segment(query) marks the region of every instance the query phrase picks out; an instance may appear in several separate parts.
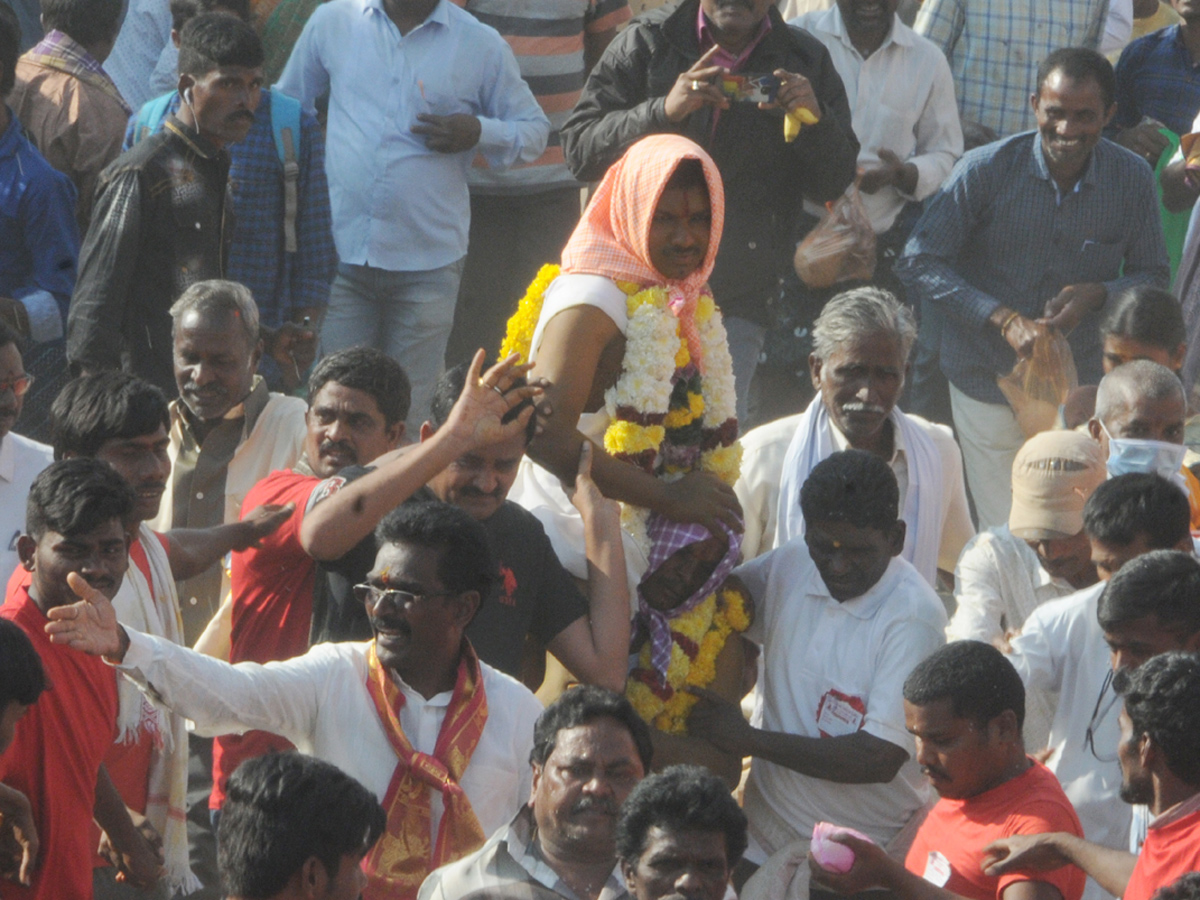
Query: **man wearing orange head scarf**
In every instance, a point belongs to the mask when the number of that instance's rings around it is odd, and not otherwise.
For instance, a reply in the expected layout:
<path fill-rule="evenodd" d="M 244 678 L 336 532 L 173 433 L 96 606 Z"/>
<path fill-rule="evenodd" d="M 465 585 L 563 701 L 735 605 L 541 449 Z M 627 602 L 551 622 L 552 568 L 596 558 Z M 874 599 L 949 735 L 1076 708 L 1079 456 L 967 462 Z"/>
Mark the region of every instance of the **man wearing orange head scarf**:
<path fill-rule="evenodd" d="M 564 155 L 574 175 L 584 181 L 599 179 L 637 137 L 670 132 L 691 138 L 711 155 L 723 179 L 726 193 L 726 225 L 711 283 L 725 312 L 741 417 L 745 418 L 748 392 L 765 336 L 769 301 L 779 294 L 778 278 L 790 267 L 796 218 L 805 197 L 820 204 L 838 197 L 854 178 L 858 150 L 845 89 L 824 45 L 806 31 L 786 25 L 772 0 L 672 0 L 637 17 L 614 39 L 591 71 L 580 99 L 561 130 Z M 794 119 L 793 128 L 785 128 L 785 114 Z"/>
<path fill-rule="evenodd" d="M 560 480 L 573 478 L 583 441 L 596 443 L 592 477 L 606 496 L 622 501 L 628 575 L 634 588 L 646 567 L 650 547 L 645 522 L 652 511 L 678 522 L 696 522 L 723 536 L 722 524 L 740 532 L 740 508 L 731 486 L 737 474 L 739 452 L 732 369 L 721 316 L 707 287 L 724 223 L 724 191 L 715 163 L 699 146 L 680 136 L 664 135 L 642 139 L 609 169 L 562 254 L 562 267 L 545 266 L 510 321 L 502 353 L 517 352 L 534 363 L 531 376 L 545 378 L 552 413 L 533 443 L 509 497 L 541 519 L 563 564 L 580 578 L 586 575 L 582 522 L 564 494 Z"/>

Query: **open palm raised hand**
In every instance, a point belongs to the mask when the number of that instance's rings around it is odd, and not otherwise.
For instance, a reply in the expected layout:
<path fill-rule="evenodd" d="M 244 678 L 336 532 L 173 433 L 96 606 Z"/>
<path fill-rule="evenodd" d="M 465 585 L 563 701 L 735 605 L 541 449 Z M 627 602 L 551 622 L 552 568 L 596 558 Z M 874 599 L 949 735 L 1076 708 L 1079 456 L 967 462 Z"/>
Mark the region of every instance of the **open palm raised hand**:
<path fill-rule="evenodd" d="M 64 644 L 72 648 L 92 655 L 116 658 L 123 656 L 122 630 L 110 600 L 101 592 L 93 588 L 77 573 L 72 572 L 67 575 L 68 586 L 80 599 L 77 603 L 51 608 L 46 615 L 50 619 L 45 629 L 52 643 Z"/>
<path fill-rule="evenodd" d="M 506 422 L 505 417 L 522 404 L 542 394 L 545 386 L 538 382 L 514 386 L 528 371 L 529 365 L 518 364 L 519 355 L 513 354 L 483 372 L 484 350 L 479 350 L 473 359 L 463 389 L 448 418 L 445 426 L 453 437 L 463 446 L 463 452 L 494 443 L 505 441 L 523 432 L 535 410 L 531 403 Z"/>

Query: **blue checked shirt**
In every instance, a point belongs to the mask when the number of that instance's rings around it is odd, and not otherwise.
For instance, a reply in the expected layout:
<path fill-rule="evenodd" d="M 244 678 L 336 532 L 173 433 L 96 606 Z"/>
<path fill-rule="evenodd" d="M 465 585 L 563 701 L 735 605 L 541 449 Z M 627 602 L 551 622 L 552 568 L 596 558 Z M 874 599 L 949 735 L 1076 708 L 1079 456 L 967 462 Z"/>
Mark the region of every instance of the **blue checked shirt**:
<path fill-rule="evenodd" d="M 230 178 L 236 223 L 227 269 L 228 277 L 247 286 L 255 298 L 263 324 L 274 329 L 292 319 L 294 310 L 306 308 L 324 309 L 328 302 L 330 286 L 338 265 L 333 241 L 329 198 L 324 163 L 324 141 L 318 124 L 312 115 L 302 112 L 299 151 L 298 207 L 296 223 L 297 252 L 291 255 L 284 250 L 284 195 L 281 165 L 274 141 L 270 111 L 271 93 L 264 89 L 253 126 L 244 140 L 228 147 L 231 158 Z M 125 150 L 132 146 L 136 124 L 136 112 L 126 129 Z M 167 115 L 174 115 L 180 103 L 177 94 L 168 105 Z"/>
<path fill-rule="evenodd" d="M 1109 2 L 1105 0 L 924 0 L 915 23 L 915 30 L 941 48 L 950 64 L 962 120 L 980 122 L 1005 137 L 1035 126 L 1029 98 L 1035 92 L 1037 63 L 1057 48 L 1076 46 L 1096 48 L 1102 35 Z"/>
<path fill-rule="evenodd" d="M 1200 106 L 1200 66 L 1194 65 L 1182 38 L 1181 26 L 1175 25 L 1142 37 L 1129 44 L 1121 55 L 1116 67 L 1117 100 L 1118 108 L 1113 124 L 1119 130 L 1139 125 L 1144 115 L 1157 120 L 1179 136 L 1189 133 Z"/>
<path fill-rule="evenodd" d="M 940 365 L 951 382 L 965 394 L 984 403 L 1005 403 L 995 379 L 1012 370 L 1016 355 L 988 318 L 1002 304 L 1033 320 L 1042 317 L 1045 304 L 1068 285 L 1104 282 L 1110 301 L 1127 288 L 1145 283 L 1168 287 L 1169 269 L 1152 173 L 1142 158 L 1104 139 L 1098 142 L 1086 171 L 1074 189 L 1062 196 L 1047 169 L 1038 133 L 1029 131 L 969 152 L 959 161 L 942 190 L 930 200 L 894 270 L 912 295 L 937 304 L 944 314 Z M 1069 336 L 1081 383 L 1095 383 L 1100 378 L 1099 311 L 1092 311 Z"/>

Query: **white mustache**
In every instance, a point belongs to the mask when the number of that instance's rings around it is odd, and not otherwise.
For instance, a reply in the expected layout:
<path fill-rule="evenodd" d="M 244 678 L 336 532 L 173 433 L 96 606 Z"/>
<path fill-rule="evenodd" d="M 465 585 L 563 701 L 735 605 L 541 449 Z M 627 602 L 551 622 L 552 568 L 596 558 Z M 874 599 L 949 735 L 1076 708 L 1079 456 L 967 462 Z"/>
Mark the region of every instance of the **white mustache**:
<path fill-rule="evenodd" d="M 852 401 L 842 405 L 843 412 L 865 412 L 882 414 L 886 414 L 886 410 L 882 407 L 877 405 L 862 402 Z"/>

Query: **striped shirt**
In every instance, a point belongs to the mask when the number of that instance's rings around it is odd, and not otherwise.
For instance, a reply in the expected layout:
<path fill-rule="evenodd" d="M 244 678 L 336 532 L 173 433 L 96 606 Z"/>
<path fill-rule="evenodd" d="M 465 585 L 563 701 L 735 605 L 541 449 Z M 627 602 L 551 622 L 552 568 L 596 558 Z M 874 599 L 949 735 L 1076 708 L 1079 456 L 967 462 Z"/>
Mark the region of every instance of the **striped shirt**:
<path fill-rule="evenodd" d="M 1102 36 L 1109 0 L 1073 0 L 1049 3 L 1044 0 L 924 0 L 914 28 L 941 48 L 950 63 L 962 121 L 975 121 L 993 129 L 1002 137 L 1035 127 L 1029 98 L 1035 91 L 1037 65 L 1054 49 L 1076 46 L 1096 48 Z"/>
<path fill-rule="evenodd" d="M 585 37 L 616 28 L 632 17 L 627 0 L 491 0 L 452 0 L 481 21 L 497 30 L 510 46 L 517 60 L 520 72 L 552 126 L 545 153 L 531 163 L 517 165 L 503 172 L 489 170 L 478 155 L 467 177 L 472 192 L 489 194 L 524 193 L 579 185 L 566 166 L 560 139 L 559 130 L 580 97 L 585 78 Z"/>

